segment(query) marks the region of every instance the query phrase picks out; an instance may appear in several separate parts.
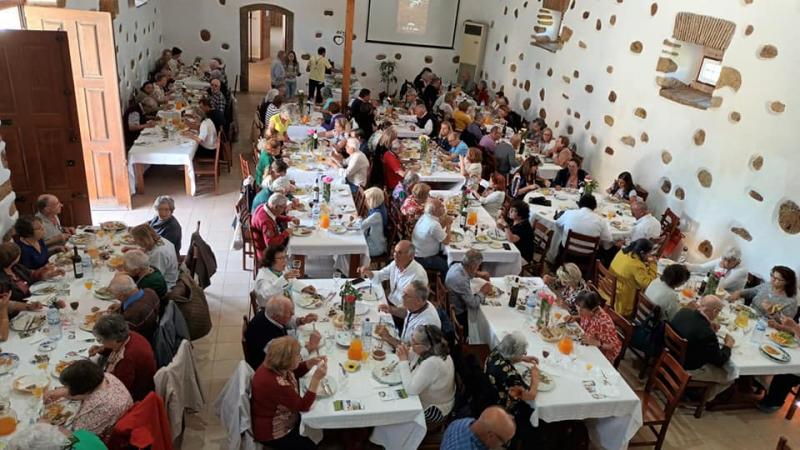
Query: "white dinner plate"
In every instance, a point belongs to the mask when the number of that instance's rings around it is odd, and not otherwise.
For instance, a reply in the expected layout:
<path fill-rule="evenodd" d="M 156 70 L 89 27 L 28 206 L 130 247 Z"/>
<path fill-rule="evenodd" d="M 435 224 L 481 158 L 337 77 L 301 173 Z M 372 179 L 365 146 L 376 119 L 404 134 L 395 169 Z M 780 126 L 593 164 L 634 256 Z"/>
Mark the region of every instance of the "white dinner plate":
<path fill-rule="evenodd" d="M 335 340 L 336 344 L 340 346 L 345 348 L 349 348 L 353 338 L 353 333 L 346 331 L 340 331 L 342 332 L 337 332 L 335 336 Z"/>
<path fill-rule="evenodd" d="M 69 292 L 70 288 L 69 283 L 61 282 L 41 282 L 30 286 L 30 291 L 32 296 L 52 295 L 65 292 Z"/>
<path fill-rule="evenodd" d="M 372 375 L 375 380 L 383 384 L 390 385 L 398 385 L 402 383 L 399 367 L 399 361 L 395 355 L 388 354 L 386 360 L 376 364 L 372 371 Z"/>
<path fill-rule="evenodd" d="M 364 315 L 368 313 L 370 308 L 367 304 L 362 301 L 359 301 L 355 303 L 355 314 L 358 316 Z"/>

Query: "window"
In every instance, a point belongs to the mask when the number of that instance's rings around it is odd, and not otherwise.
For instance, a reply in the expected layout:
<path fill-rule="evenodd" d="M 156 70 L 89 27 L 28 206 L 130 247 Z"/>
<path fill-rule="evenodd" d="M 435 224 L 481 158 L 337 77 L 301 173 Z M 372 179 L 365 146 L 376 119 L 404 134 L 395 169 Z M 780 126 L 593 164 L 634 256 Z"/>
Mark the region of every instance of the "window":
<path fill-rule="evenodd" d="M 720 76 L 722 65 L 720 60 L 708 57 L 704 57 L 701 64 L 696 81 L 705 85 L 716 86 Z"/>

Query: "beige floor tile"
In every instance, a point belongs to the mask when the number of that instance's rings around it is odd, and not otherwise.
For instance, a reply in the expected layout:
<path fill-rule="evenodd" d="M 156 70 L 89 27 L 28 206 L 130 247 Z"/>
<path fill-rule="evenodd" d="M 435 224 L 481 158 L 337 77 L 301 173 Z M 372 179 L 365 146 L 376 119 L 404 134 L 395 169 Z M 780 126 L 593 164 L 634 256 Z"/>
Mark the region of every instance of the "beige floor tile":
<path fill-rule="evenodd" d="M 239 361 L 243 359 L 243 354 L 242 347 L 240 342 L 232 343 L 224 343 L 220 342 L 215 345 L 214 356 L 214 361 L 223 361 L 232 360 Z"/>
<path fill-rule="evenodd" d="M 217 335 L 216 343 L 239 343 L 241 340 L 241 326 L 219 326 L 218 337 Z"/>

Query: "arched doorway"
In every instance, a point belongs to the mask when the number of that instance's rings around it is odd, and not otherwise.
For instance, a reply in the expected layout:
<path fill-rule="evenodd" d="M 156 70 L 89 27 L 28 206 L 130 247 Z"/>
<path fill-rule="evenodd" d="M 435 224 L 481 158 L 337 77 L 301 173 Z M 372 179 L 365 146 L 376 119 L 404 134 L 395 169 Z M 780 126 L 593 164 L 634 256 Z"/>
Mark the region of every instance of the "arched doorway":
<path fill-rule="evenodd" d="M 251 39 L 250 26 L 249 22 L 251 13 L 264 11 L 268 13 L 279 14 L 283 15 L 285 19 L 284 51 L 293 50 L 294 13 L 287 9 L 279 6 L 268 4 L 252 4 L 240 7 L 240 91 L 247 92 L 250 88 L 250 72 L 249 63 L 250 59 Z"/>

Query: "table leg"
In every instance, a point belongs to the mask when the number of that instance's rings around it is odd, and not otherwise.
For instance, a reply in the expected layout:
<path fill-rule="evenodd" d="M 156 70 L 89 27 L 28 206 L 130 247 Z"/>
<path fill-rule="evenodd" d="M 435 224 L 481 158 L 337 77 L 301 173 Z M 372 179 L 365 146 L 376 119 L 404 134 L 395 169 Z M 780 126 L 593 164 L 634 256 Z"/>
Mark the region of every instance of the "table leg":
<path fill-rule="evenodd" d="M 185 165 L 184 175 L 185 181 L 185 189 L 186 193 L 188 196 L 192 196 L 192 182 L 191 178 L 189 174 L 190 174 L 191 167 L 189 165 Z"/>
<path fill-rule="evenodd" d="M 144 183 L 144 174 L 145 168 L 143 164 L 134 164 L 134 169 L 136 189 L 136 194 L 145 194 Z"/>
<path fill-rule="evenodd" d="M 348 276 L 351 278 L 358 278 L 358 268 L 360 267 L 361 259 L 361 254 L 351 254 L 350 257 L 349 268 L 349 272 Z"/>

